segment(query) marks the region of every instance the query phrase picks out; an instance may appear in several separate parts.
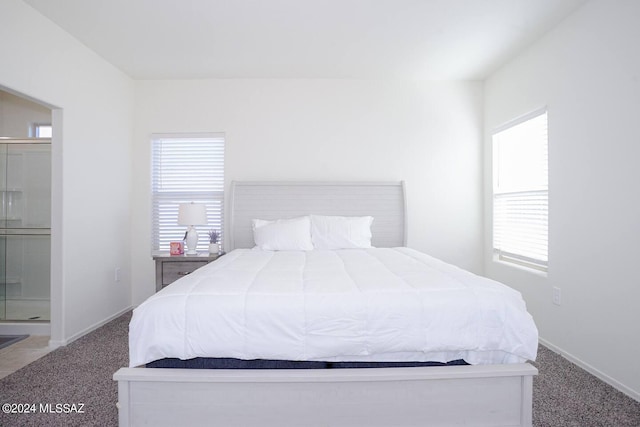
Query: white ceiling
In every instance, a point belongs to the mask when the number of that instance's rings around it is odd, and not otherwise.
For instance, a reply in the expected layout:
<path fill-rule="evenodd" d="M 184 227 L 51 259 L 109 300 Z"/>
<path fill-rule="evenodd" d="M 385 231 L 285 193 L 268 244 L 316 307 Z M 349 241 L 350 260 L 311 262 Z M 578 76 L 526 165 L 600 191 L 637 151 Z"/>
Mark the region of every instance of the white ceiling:
<path fill-rule="evenodd" d="M 105 59 L 135 79 L 234 78 L 331 78 L 463 80 L 483 79 L 515 53 L 545 33 L 587 0 L 24 0 Z"/>

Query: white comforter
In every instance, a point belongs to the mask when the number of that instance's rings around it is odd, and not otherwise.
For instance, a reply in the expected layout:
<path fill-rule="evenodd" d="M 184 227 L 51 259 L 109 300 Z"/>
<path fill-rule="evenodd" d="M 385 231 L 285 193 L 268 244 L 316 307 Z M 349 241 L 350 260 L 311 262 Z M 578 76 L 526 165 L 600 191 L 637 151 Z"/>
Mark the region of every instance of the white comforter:
<path fill-rule="evenodd" d="M 520 363 L 527 360 L 535 360 L 537 348 L 537 329 L 518 292 L 502 284 L 470 273 L 409 248 L 295 252 L 275 252 L 244 249 L 236 250 L 166 287 L 135 309 L 130 326 L 130 367 L 163 358 L 225 357 L 245 359 L 348 361 L 448 361 L 462 358 L 472 364 Z"/>

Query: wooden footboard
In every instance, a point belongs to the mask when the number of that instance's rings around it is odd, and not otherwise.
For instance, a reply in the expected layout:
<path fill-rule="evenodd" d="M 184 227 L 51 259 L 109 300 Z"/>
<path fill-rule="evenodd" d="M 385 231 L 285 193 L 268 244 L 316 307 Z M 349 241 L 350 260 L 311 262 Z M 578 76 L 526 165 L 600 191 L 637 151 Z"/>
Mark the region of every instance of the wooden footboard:
<path fill-rule="evenodd" d="M 209 370 L 122 368 L 113 375 L 118 382 L 120 426 L 152 425 L 156 426 L 197 425 L 216 426 L 438 426 L 466 425 L 532 426 L 532 381 L 538 370 L 529 364 L 400 368 L 304 370 Z"/>

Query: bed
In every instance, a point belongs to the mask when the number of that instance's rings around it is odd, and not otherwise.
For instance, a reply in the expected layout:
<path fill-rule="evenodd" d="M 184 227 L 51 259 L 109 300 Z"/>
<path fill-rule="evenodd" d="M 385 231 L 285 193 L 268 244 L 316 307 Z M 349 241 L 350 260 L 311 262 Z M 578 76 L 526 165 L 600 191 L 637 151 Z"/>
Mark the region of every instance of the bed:
<path fill-rule="evenodd" d="M 405 247 L 406 232 L 404 183 L 340 183 L 238 182 L 232 184 L 231 250 L 227 255 L 160 291 L 135 310 L 130 327 L 130 367 L 120 369 L 114 376 L 119 388 L 119 416 L 121 425 L 361 425 L 365 426 L 438 425 L 531 425 L 532 378 L 538 371 L 526 361 L 535 359 L 537 331 L 518 292 Z M 256 361 L 261 366 L 232 365 L 233 369 L 144 368 L 145 364 L 171 360 Z M 355 247 L 346 247 L 321 230 L 334 230 L 349 219 L 349 239 L 356 242 Z M 313 230 L 314 241 L 308 242 L 291 227 L 307 227 L 307 220 Z M 360 232 L 364 218 L 370 218 L 370 242 L 360 243 Z M 293 369 L 268 369 L 272 362 L 311 364 Z M 256 217 L 268 225 L 257 235 Z M 455 366 L 414 366 L 435 363 Z"/>

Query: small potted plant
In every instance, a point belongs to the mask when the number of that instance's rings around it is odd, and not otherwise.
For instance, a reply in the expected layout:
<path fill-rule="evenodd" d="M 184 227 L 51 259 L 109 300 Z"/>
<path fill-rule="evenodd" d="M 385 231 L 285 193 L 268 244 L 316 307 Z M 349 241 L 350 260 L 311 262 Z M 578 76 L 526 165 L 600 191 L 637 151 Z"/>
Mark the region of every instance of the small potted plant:
<path fill-rule="evenodd" d="M 219 240 L 220 235 L 218 231 L 216 230 L 211 230 L 208 232 L 209 238 L 209 253 L 218 255 L 220 251 L 220 247 L 218 242 Z"/>

